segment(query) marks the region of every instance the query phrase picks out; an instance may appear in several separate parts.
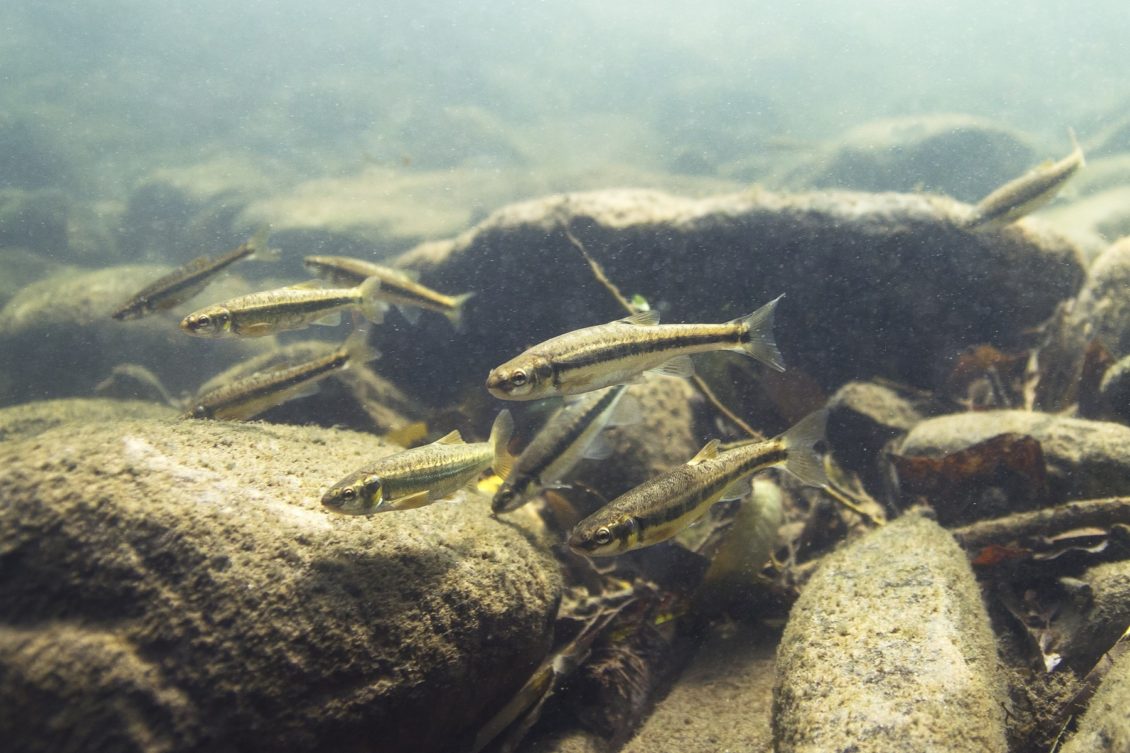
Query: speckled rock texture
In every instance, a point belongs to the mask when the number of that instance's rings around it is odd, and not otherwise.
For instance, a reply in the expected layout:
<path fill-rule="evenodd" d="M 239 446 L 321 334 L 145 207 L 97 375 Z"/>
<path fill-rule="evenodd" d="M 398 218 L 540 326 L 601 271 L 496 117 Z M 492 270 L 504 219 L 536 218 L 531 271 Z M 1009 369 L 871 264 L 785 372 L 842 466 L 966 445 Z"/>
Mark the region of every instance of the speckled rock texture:
<path fill-rule="evenodd" d="M 946 751 L 953 753 L 990 753 L 1006 751 L 1004 716 L 1006 698 L 988 619 L 977 583 L 962 551 L 946 531 L 920 513 L 911 512 L 827 557 L 792 609 L 778 652 L 773 720 L 774 739 L 777 753 L 844 753 Z"/>
<path fill-rule="evenodd" d="M 320 495 L 327 486 L 368 460 L 392 451 L 372 436 L 324 428 L 126 418 L 71 423 L 0 444 L 0 721 L 7 749 L 26 751 L 447 751 L 500 707 L 524 681 L 548 649 L 561 586 L 556 564 L 538 533 L 490 517 L 488 500 L 473 496 L 409 512 L 360 518 L 334 516 L 320 508 Z"/>
<path fill-rule="evenodd" d="M 1102 408 L 1106 415 L 1125 424 L 1130 425 L 1130 354 L 1117 362 L 1106 371 L 1100 384 L 1100 397 Z"/>
<path fill-rule="evenodd" d="M 1062 748 L 1062 753 L 1124 753 L 1130 749 L 1130 681 L 1130 652 L 1124 652 L 1120 658 L 1114 662 L 1090 702 L 1087 710 L 1080 721 L 1077 731 Z"/>
<path fill-rule="evenodd" d="M 1009 410 L 952 414 L 919 423 L 904 439 L 896 451 L 902 455 L 919 455 L 936 457 L 962 449 L 1000 434 L 1013 433 L 1031 436 L 1040 443 L 1047 467 L 1050 502 L 1108 497 L 1130 494 L 1130 427 L 1109 422 L 1070 418 L 1045 413 Z M 998 515 L 1001 511 L 986 508 L 979 517 Z"/>
<path fill-rule="evenodd" d="M 119 363 L 130 362 L 150 367 L 173 393 L 192 389 L 209 375 L 209 369 L 219 370 L 239 359 L 263 352 L 274 344 L 274 337 L 243 340 L 193 338 L 180 331 L 175 313 L 159 314 L 136 320 L 122 322 L 111 319 L 113 309 L 170 269 L 164 266 L 136 265 L 104 268 L 96 271 L 67 270 L 29 285 L 10 299 L 0 310 L 0 405 L 58 397 L 87 396 Z M 210 288 L 193 302 L 214 295 L 220 300 L 240 286 L 231 278 Z"/>
<path fill-rule="evenodd" d="M 0 409 L 0 442 L 27 438 L 57 427 L 72 425 L 94 425 L 126 419 L 172 419 L 179 413 L 172 408 L 151 402 L 82 398 L 69 398 L 59 400 L 34 402 Z"/>
<path fill-rule="evenodd" d="M 535 342 L 570 330 L 622 318 L 624 312 L 596 280 L 565 231 L 582 244 L 626 295 L 643 294 L 668 322 L 719 322 L 745 315 L 784 292 L 774 328 L 788 367 L 806 373 L 829 391 L 851 379 L 881 376 L 917 385 L 935 386 L 952 366 L 950 360 L 969 344 L 990 343 L 1004 350 L 1020 344 L 1024 332 L 1049 316 L 1058 302 L 1075 294 L 1084 277 L 1079 252 L 1068 242 L 1025 220 L 996 233 L 970 233 L 960 226 L 969 207 L 943 197 L 902 194 L 822 193 L 783 196 L 758 190 L 695 200 L 654 191 L 625 189 L 551 196 L 505 207 L 455 239 L 424 244 L 396 259 L 397 264 L 419 270 L 423 282 L 439 289 L 478 291 L 467 305 L 464 330 L 455 337 L 444 321 L 429 317 L 410 332 L 388 332 L 380 344 L 387 357 L 381 368 L 394 381 L 441 401 L 456 395 L 463 379 L 482 383 L 489 370 Z M 420 364 L 460 363 L 458 378 L 421 378 Z"/>
<path fill-rule="evenodd" d="M 1113 244 L 1096 259 L 1089 269 L 1086 282 L 1079 295 L 1075 315 L 1076 322 L 1088 326 L 1087 336 L 1097 339 L 1116 357 L 1130 355 L 1130 255 L 1130 236 Z"/>

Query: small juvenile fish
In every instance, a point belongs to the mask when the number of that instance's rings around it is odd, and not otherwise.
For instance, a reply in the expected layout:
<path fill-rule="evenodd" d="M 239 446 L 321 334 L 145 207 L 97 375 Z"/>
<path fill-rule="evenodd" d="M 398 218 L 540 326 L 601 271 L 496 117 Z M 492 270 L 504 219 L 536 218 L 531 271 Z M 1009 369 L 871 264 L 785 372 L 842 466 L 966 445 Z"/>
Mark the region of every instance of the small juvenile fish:
<path fill-rule="evenodd" d="M 742 497 L 748 490 L 747 476 L 772 466 L 782 465 L 806 484 L 822 487 L 827 481 L 820 458 L 813 447 L 823 438 L 827 412 L 822 410 L 809 415 L 779 437 L 718 453 L 718 440 L 712 440 L 689 462 L 642 484 L 614 500 L 575 526 L 568 540 L 569 547 L 579 553 L 591 556 L 607 556 L 645 547 L 667 540 L 698 520 L 718 501 Z"/>
<path fill-rule="evenodd" d="M 241 336 L 246 337 L 266 336 L 280 331 L 301 329 L 313 324 L 337 325 L 340 321 L 340 314 L 343 309 L 356 308 L 370 321 L 377 322 L 381 321 L 381 305 L 378 295 L 381 281 L 377 278 L 369 278 L 355 288 L 322 289 L 318 281 L 238 297 L 197 311 L 185 317 L 179 325 L 188 334 L 203 337 Z"/>
<path fill-rule="evenodd" d="M 601 440 L 600 433 L 605 427 L 615 423 L 626 424 L 638 419 L 638 405 L 624 396 L 628 385 L 618 385 L 605 390 L 589 393 L 562 408 L 552 416 L 513 463 L 513 468 L 493 497 L 492 510 L 496 513 L 513 511 L 533 497 L 540 489 L 560 480 L 584 457 L 600 459 L 610 454 L 612 448 Z"/>
<path fill-rule="evenodd" d="M 1074 151 L 1062 160 L 1035 169 L 1001 186 L 980 201 L 975 207 L 965 226 L 970 229 L 1003 227 L 1027 215 L 1051 201 L 1071 176 L 1085 165 L 1084 154 L 1072 131 L 1071 138 L 1074 145 Z"/>
<path fill-rule="evenodd" d="M 772 333 L 773 315 L 780 296 L 749 315 L 722 324 L 688 324 L 660 325 L 658 312 L 641 312 L 617 321 L 572 331 L 543 342 L 491 371 L 486 382 L 487 389 L 497 398 L 513 400 L 532 400 L 557 395 L 578 394 L 617 384 L 638 381 L 640 374 L 652 370 L 685 377 L 694 373 L 689 354 L 719 350 L 734 350 L 745 354 L 783 372 L 784 367 Z"/>
<path fill-rule="evenodd" d="M 334 512 L 352 515 L 368 515 L 380 512 L 414 509 L 435 502 L 474 482 L 479 474 L 491 466 L 498 475 L 506 476 L 512 459 L 506 448 L 513 430 L 513 420 L 508 410 L 503 410 L 496 416 L 488 442 L 465 444 L 457 430 L 430 444 L 393 454 L 350 474 L 332 486 L 322 497 L 322 505 Z"/>
<path fill-rule="evenodd" d="M 380 298 L 384 301 L 397 306 L 405 317 L 413 324 L 418 318 L 418 308 L 441 313 L 448 318 L 456 329 L 460 328 L 463 303 L 475 294 L 470 292 L 454 296 L 446 295 L 422 285 L 405 272 L 363 260 L 348 257 L 328 256 L 307 256 L 303 261 L 310 271 L 335 285 L 355 285 L 369 277 L 378 277 L 381 281 Z"/>
<path fill-rule="evenodd" d="M 169 309 L 193 297 L 202 290 L 223 270 L 240 259 L 254 257 L 264 260 L 271 260 L 278 257 L 266 247 L 269 228 L 263 227 L 252 238 L 225 254 L 216 258 L 205 255 L 194 259 L 163 276 L 144 288 L 116 310 L 111 316 L 116 320 L 127 320 L 140 318 L 158 311 Z"/>
<path fill-rule="evenodd" d="M 257 372 L 210 390 L 204 391 L 192 400 L 184 418 L 231 420 L 246 420 L 270 408 L 314 391 L 317 382 L 356 363 L 363 363 L 380 355 L 368 342 L 368 331 L 361 330 L 356 332 L 340 347 L 328 354 L 289 366 L 282 366 Z"/>

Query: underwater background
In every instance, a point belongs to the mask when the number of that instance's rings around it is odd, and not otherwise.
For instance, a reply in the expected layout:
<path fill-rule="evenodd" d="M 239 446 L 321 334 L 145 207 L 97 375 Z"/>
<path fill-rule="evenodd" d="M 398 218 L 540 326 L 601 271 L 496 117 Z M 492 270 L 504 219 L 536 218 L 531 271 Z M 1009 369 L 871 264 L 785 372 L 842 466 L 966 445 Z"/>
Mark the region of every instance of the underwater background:
<path fill-rule="evenodd" d="M 1130 444 L 1130 4 L 818 2 L 321 2 L 5 2 L 0 10 L 0 741 L 10 751 L 675 751 L 1130 750 Z M 568 366 L 562 344 L 610 349 Z"/>

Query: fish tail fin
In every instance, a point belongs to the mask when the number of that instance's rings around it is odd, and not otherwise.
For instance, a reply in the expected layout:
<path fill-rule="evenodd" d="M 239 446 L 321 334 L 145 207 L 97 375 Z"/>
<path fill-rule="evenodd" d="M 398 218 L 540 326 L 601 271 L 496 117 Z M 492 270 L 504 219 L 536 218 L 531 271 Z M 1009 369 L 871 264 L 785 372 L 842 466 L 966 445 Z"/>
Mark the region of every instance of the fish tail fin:
<path fill-rule="evenodd" d="M 473 292 L 468 292 L 453 297 L 453 307 L 445 314 L 451 323 L 455 330 L 460 331 L 462 330 L 464 303 L 476 294 Z"/>
<path fill-rule="evenodd" d="M 773 333 L 773 324 L 776 305 L 784 295 L 784 293 L 747 316 L 732 321 L 742 328 L 741 342 L 735 349 L 779 371 L 785 370 L 782 356 L 776 344 Z"/>
<path fill-rule="evenodd" d="M 268 247 L 268 241 L 272 227 L 268 224 L 263 224 L 257 228 L 255 232 L 246 243 L 249 255 L 258 261 L 278 261 L 281 257 L 280 249 Z"/>
<path fill-rule="evenodd" d="M 497 416 L 492 426 L 489 442 L 493 450 L 494 459 L 492 463 L 492 470 L 500 477 L 505 480 L 509 475 L 515 458 L 509 453 L 508 446 L 514 430 L 514 422 L 511 412 L 507 409 L 503 409 Z"/>
<path fill-rule="evenodd" d="M 384 313 L 388 306 L 379 297 L 381 283 L 379 277 L 374 276 L 365 279 L 357 288 L 361 299 L 360 306 L 362 314 L 370 321 L 374 323 L 381 323 L 384 318 Z"/>
<path fill-rule="evenodd" d="M 1086 166 L 1085 156 L 1082 148 L 1077 138 L 1075 131 L 1073 127 L 1069 127 L 1068 131 L 1075 153 L 1078 154 L 1079 160 L 1079 167 L 1081 168 Z"/>
<path fill-rule="evenodd" d="M 369 330 L 365 328 L 358 328 L 348 337 L 342 347 L 347 352 L 350 363 L 365 363 L 379 358 L 381 354 L 379 350 L 369 342 Z"/>
<path fill-rule="evenodd" d="M 816 452 L 816 445 L 824 441 L 828 412 L 825 408 L 808 415 L 784 433 L 781 437 L 787 448 L 787 457 L 785 468 L 805 484 L 818 487 L 827 485 L 828 481 L 824 468 L 822 457 Z"/>

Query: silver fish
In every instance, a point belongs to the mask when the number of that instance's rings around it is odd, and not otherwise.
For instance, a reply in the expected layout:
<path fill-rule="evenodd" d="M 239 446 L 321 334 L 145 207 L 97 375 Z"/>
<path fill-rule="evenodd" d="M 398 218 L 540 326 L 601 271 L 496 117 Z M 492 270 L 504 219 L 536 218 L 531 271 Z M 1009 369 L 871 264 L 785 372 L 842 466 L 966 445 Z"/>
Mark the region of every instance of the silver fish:
<path fill-rule="evenodd" d="M 591 556 L 609 556 L 652 545 L 669 539 L 704 516 L 712 505 L 721 500 L 744 496 L 750 486 L 744 480 L 753 473 L 777 465 L 782 465 L 806 484 L 823 487 L 827 482 L 821 460 L 814 447 L 824 436 L 827 411 L 819 411 L 810 415 L 779 437 L 718 453 L 718 440 L 712 440 L 687 463 L 642 484 L 614 500 L 576 525 L 569 536 L 568 545 L 573 551 Z"/>
<path fill-rule="evenodd" d="M 783 372 L 784 366 L 772 334 L 773 315 L 780 296 L 749 315 L 722 324 L 688 324 L 660 325 L 657 311 L 645 311 L 610 323 L 568 332 L 536 345 L 490 372 L 485 385 L 495 397 L 512 400 L 533 400 L 555 395 L 578 394 L 617 384 L 637 381 L 642 372 L 654 370 L 679 376 L 690 376 L 694 370 L 688 354 L 720 350 L 736 350 Z"/>

